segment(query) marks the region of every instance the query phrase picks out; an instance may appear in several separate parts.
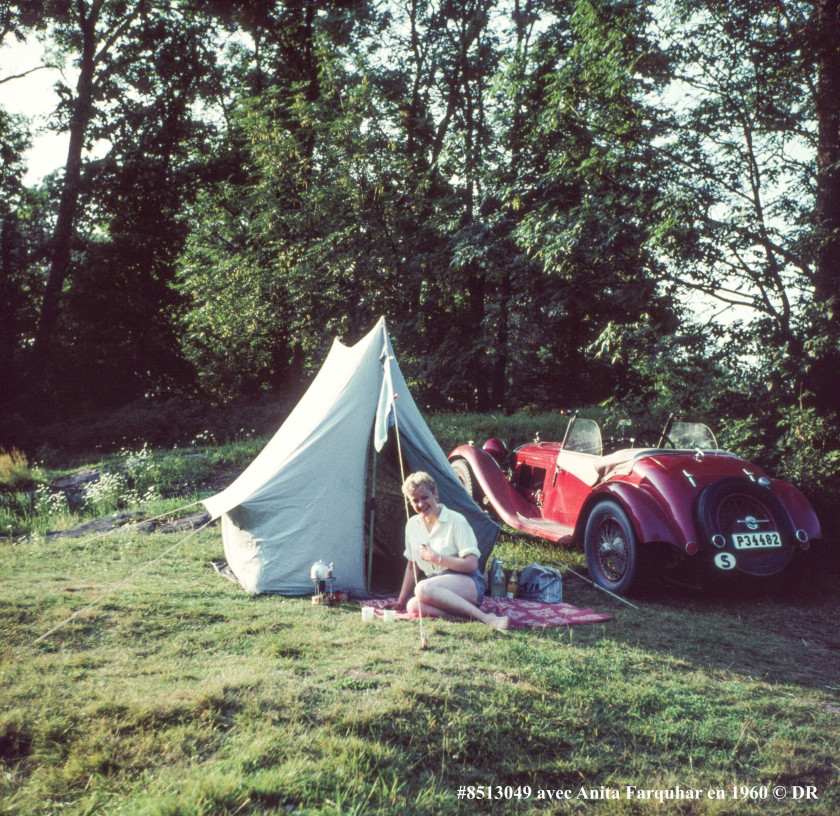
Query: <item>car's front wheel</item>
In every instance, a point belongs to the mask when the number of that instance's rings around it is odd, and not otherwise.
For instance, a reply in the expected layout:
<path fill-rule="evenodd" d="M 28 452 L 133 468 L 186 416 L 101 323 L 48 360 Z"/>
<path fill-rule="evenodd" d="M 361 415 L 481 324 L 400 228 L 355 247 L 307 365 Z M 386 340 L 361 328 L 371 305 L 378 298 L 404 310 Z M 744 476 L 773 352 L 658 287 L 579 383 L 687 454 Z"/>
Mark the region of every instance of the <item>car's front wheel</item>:
<path fill-rule="evenodd" d="M 467 461 L 463 459 L 455 459 L 451 464 L 456 476 L 465 489 L 476 502 L 480 503 L 483 497 L 481 489 L 477 484 L 471 468 Z"/>
<path fill-rule="evenodd" d="M 620 595 L 626 594 L 640 582 L 642 570 L 641 555 L 637 537 L 627 514 L 621 506 L 612 500 L 605 500 L 596 505 L 591 512 L 586 524 L 584 538 L 584 547 L 587 565 L 592 580 L 598 585 Z"/>

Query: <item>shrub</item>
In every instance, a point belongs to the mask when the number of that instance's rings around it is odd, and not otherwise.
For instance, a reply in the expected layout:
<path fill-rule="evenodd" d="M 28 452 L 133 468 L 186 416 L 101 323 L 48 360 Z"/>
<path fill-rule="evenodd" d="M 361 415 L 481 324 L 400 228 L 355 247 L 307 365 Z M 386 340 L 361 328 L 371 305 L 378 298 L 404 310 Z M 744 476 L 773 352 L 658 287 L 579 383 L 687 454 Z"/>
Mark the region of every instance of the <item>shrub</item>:
<path fill-rule="evenodd" d="M 13 447 L 10 451 L 0 448 L 0 490 L 13 492 L 30 489 L 34 486 L 35 481 L 29 467 L 26 455 Z"/>
<path fill-rule="evenodd" d="M 145 443 L 139 450 L 133 451 L 125 448 L 118 453 L 122 460 L 119 466 L 101 473 L 99 479 L 86 485 L 82 490 L 84 503 L 87 510 L 98 513 L 106 513 L 132 506 L 141 506 L 160 499 L 161 495 L 159 487 L 160 472 L 151 450 Z"/>
<path fill-rule="evenodd" d="M 26 450 L 46 465 L 66 465 L 69 457 L 76 455 L 89 455 L 93 452 L 112 453 L 128 446 L 134 448 L 147 444 L 158 449 L 205 443 L 211 440 L 225 443 L 241 439 L 243 435 L 263 435 L 275 432 L 295 403 L 289 394 L 245 399 L 218 406 L 176 398 L 166 399 L 141 399 L 114 410 L 70 416 L 44 425 L 33 425 L 22 421 L 11 423 L 0 417 L 0 443 Z"/>
<path fill-rule="evenodd" d="M 38 515 L 45 516 L 51 519 L 55 517 L 64 515 L 69 513 L 69 503 L 65 491 L 53 491 L 46 485 L 40 485 L 35 492 L 35 509 Z"/>
<path fill-rule="evenodd" d="M 538 433 L 543 440 L 555 440 L 562 439 L 569 418 L 559 413 L 534 413 L 522 411 L 511 415 L 471 414 L 444 413 L 428 415 L 426 419 L 431 430 L 446 454 L 456 446 L 472 441 L 479 446 L 490 438 L 498 438 L 505 442 L 509 450 L 531 441 Z M 591 411 L 585 411 L 580 414 L 590 416 Z"/>
<path fill-rule="evenodd" d="M 821 520 L 824 534 L 837 530 L 840 523 L 840 481 L 837 476 L 840 471 L 840 439 L 838 435 L 838 419 L 832 415 L 819 416 L 813 408 L 793 408 L 784 412 L 778 424 L 782 434 L 778 442 L 777 450 L 778 462 L 775 475 L 793 483 L 809 498 Z M 837 539 L 832 533 L 831 538 Z"/>

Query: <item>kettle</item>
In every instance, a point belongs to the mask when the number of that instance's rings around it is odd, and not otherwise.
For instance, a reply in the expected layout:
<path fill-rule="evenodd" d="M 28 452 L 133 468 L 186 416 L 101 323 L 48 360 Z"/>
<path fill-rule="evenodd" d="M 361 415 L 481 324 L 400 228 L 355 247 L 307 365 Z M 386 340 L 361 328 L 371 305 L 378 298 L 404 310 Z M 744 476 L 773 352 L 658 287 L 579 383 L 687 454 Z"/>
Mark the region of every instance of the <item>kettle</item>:
<path fill-rule="evenodd" d="M 312 565 L 310 575 L 312 581 L 325 581 L 333 579 L 334 575 L 333 573 L 334 561 L 327 564 L 322 559 Z"/>

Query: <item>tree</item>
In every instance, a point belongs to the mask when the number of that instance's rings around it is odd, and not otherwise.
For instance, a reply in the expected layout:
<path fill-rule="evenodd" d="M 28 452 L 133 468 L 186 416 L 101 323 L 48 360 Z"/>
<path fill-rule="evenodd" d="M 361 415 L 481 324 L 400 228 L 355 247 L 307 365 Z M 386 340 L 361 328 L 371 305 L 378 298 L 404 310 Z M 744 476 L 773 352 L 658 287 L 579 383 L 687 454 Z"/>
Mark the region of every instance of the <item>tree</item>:
<path fill-rule="evenodd" d="M 670 46 L 676 78 L 671 93 L 675 110 L 674 134 L 665 149 L 669 167 L 670 198 L 657 238 L 671 280 L 728 304 L 753 310 L 761 319 L 755 326 L 766 346 L 786 349 L 781 366 L 767 375 L 799 398 L 807 387 L 823 410 L 840 409 L 840 400 L 828 375 L 838 364 L 838 231 L 840 227 L 840 177 L 836 169 L 840 153 L 838 76 L 840 72 L 840 21 L 836 2 L 791 0 L 787 2 L 756 0 L 738 5 L 687 1 L 671 5 L 674 26 L 661 33 Z"/>
<path fill-rule="evenodd" d="M 484 200 L 483 171 L 492 153 L 494 138 L 486 107 L 489 80 L 497 67 L 498 53 L 491 25 L 495 3 L 482 0 L 463 3 L 445 3 L 424 8 L 422 16 L 412 3 L 409 73 L 405 74 L 403 105 L 410 113 L 404 138 L 407 152 L 413 159 L 408 168 L 409 195 L 415 200 L 421 226 L 438 250 L 430 253 L 419 241 L 406 235 L 406 244 L 416 243 L 424 269 L 402 270 L 404 277 L 414 272 L 419 335 L 417 341 L 423 348 L 436 350 L 419 358 L 418 378 L 435 384 L 422 395 L 427 401 L 486 411 L 490 406 L 490 373 L 486 316 L 491 293 L 487 266 L 482 258 L 485 227 L 480 211 Z"/>
<path fill-rule="evenodd" d="M 815 395 L 818 407 L 840 414 L 840 395 L 836 386 L 836 373 L 840 367 L 840 3 L 836 0 L 818 0 L 809 20 L 808 32 L 813 41 L 813 55 L 816 66 L 816 85 L 814 89 L 815 110 L 817 122 L 816 181 L 816 202 L 817 249 L 814 276 L 814 300 L 818 317 L 813 345 L 814 360 L 811 365 L 808 385 Z"/>
<path fill-rule="evenodd" d="M 207 374 L 205 378 L 214 394 L 229 395 L 236 390 L 297 385 L 307 356 L 319 357 L 327 337 L 338 330 L 353 339 L 360 335 L 377 311 L 369 294 L 392 266 L 378 261 L 390 248 L 388 235 L 378 241 L 384 181 L 375 169 L 382 156 L 383 140 L 375 113 L 369 110 L 369 86 L 353 72 L 354 30 L 367 19 L 367 3 L 316 2 L 273 6 L 261 21 L 250 18 L 259 52 L 241 52 L 236 74 L 246 78 L 245 91 L 236 95 L 223 150 L 223 165 L 237 169 L 208 186 L 191 215 L 191 239 L 181 259 L 181 289 L 194 304 L 185 322 L 185 349 Z"/>
<path fill-rule="evenodd" d="M 48 388 L 73 396 L 70 402 L 105 400 L 109 404 L 154 391 L 164 380 L 186 376 L 172 332 L 178 297 L 168 285 L 174 274 L 173 260 L 183 243 L 184 225 L 179 223 L 181 204 L 193 195 L 207 157 L 202 143 L 210 126 L 196 117 L 195 103 L 218 92 L 212 27 L 183 4 L 161 0 L 94 0 L 80 3 L 47 2 L 32 25 L 57 59 L 74 60 L 79 73 L 75 88 L 59 87 L 62 100 L 52 122 L 69 132 L 68 156 L 60 186 L 52 235 L 41 251 L 50 261 L 41 293 L 37 326 L 27 368 L 34 395 Z M 98 351 L 104 347 L 110 351 L 105 358 Z M 90 158 L 95 144 L 98 157 Z"/>
<path fill-rule="evenodd" d="M 24 298 L 26 259 L 28 248 L 19 211 L 25 196 L 21 180 L 24 173 L 24 153 L 29 145 L 29 139 L 20 120 L 0 108 L 0 381 L 7 384 L 0 408 L 8 410 L 11 400 L 10 387 L 18 382 L 17 351 L 25 315 Z"/>
<path fill-rule="evenodd" d="M 135 31 L 133 41 L 121 48 L 118 67 L 101 107 L 102 118 L 91 125 L 91 135 L 100 145 L 107 142 L 110 148 L 103 158 L 88 162 L 84 174 L 75 253 L 57 336 L 61 369 L 76 385 L 87 382 L 84 399 L 100 405 L 121 404 L 136 397 L 191 385 L 191 371 L 183 360 L 175 332 L 182 301 L 171 285 L 175 275 L 175 261 L 183 246 L 188 228 L 180 214 L 210 173 L 209 141 L 215 133 L 214 125 L 195 116 L 194 105 L 216 93 L 219 80 L 212 31 L 204 17 L 152 9 Z"/>
<path fill-rule="evenodd" d="M 71 133 L 32 355 L 35 375 L 52 370 L 79 381 L 84 349 L 109 348 L 98 362 L 117 401 L 166 388 L 167 377 L 187 378 L 183 352 L 215 395 L 294 385 L 334 333 L 352 341 L 384 313 L 421 402 L 433 407 L 477 408 L 581 404 L 652 382 L 638 355 L 596 356 L 623 331 L 651 351 L 680 347 L 678 293 L 691 289 L 758 311 L 764 347 L 782 347 L 776 380 L 789 396 L 796 371 L 811 362 L 809 378 L 796 380 L 824 401 L 834 398 L 822 384 L 837 352 L 835 202 L 836 179 L 835 2 L 750 0 L 741 6 L 686 0 L 655 11 L 635 0 L 392 0 L 377 5 L 365 0 L 190 0 L 53 0 L 29 21 L 61 57 L 78 60 L 79 83 L 65 93 L 56 121 Z M 220 58 L 217 31 L 235 35 Z M 176 324 L 184 328 L 182 349 L 176 348 Z"/>
<path fill-rule="evenodd" d="M 575 4 L 552 11 L 573 17 L 573 31 L 585 43 L 575 49 L 566 16 L 531 49 L 534 25 L 547 7 L 528 2 L 452 4 L 409 3 L 390 7 L 396 18 L 381 50 L 359 43 L 350 57 L 351 39 L 335 38 L 328 5 L 316 26 L 317 95 L 309 61 L 291 78 L 284 58 L 281 84 L 266 86 L 274 60 L 272 43 L 282 43 L 301 30 L 292 17 L 276 15 L 277 28 L 259 34 L 260 51 L 243 68 L 251 87 L 267 87 L 258 97 L 243 93 L 228 143 L 242 146 L 242 171 L 203 195 L 181 271 L 182 289 L 195 300 L 187 321 L 191 356 L 237 389 L 245 376 L 279 384 L 304 360 L 320 357 L 324 335 L 339 333 L 352 340 L 381 312 L 393 318 L 394 334 L 422 401 L 428 405 L 485 409 L 492 405 L 508 407 L 538 392 L 540 401 L 557 404 L 557 387 L 546 383 L 547 376 L 560 378 L 577 404 L 607 390 L 608 367 L 584 365 L 585 348 L 610 319 L 633 320 L 641 308 L 650 308 L 652 260 L 644 253 L 644 216 L 653 195 L 638 178 L 645 147 L 633 143 L 651 135 L 644 119 L 625 140 L 635 151 L 625 162 L 603 134 L 607 124 L 619 128 L 626 115 L 648 116 L 638 99 L 653 64 L 638 34 L 644 21 L 631 6 Z M 593 86 L 604 76 L 616 86 L 599 97 L 576 85 L 575 65 L 586 61 Z M 564 95 L 578 105 L 572 129 L 557 135 L 568 124 L 545 112 L 565 108 Z M 235 373 L 216 356 L 219 349 L 235 350 Z M 605 40 L 622 60 L 611 66 L 602 58 Z M 609 13 L 621 9 L 631 34 L 615 26 Z M 616 79 L 628 69 L 636 74 L 623 85 Z M 535 249 L 546 237 L 554 243 L 541 254 Z M 215 393 L 223 391 L 217 376 L 210 375 Z"/>
<path fill-rule="evenodd" d="M 500 198 L 508 203 L 516 244 L 530 263 L 532 278 L 527 284 L 528 297 L 521 299 L 511 320 L 521 327 L 516 343 L 525 369 L 553 383 L 539 399 L 566 407 L 605 398 L 620 381 L 621 372 L 592 359 L 587 349 L 610 324 L 634 324 L 644 314 L 664 331 L 673 323 L 669 297 L 657 290 L 658 264 L 648 245 L 651 233 L 650 216 L 660 198 L 652 144 L 659 134 L 659 113 L 646 101 L 664 77 L 659 49 L 644 36 L 649 19 L 639 4 L 584 1 L 553 5 L 554 23 L 543 28 L 532 48 L 532 66 L 522 89 L 516 91 L 524 122 L 517 144 L 518 161 L 505 176 L 508 183 L 500 189 Z M 524 380 L 521 387 L 535 392 L 536 383 Z"/>
<path fill-rule="evenodd" d="M 149 10 L 150 0 L 138 0 L 128 3 L 99 0 L 81 0 L 75 4 L 47 3 L 45 22 L 50 23 L 52 43 L 61 50 L 75 55 L 78 62 L 78 78 L 74 92 L 64 89 L 69 143 L 60 201 L 50 249 L 51 261 L 41 306 L 39 321 L 33 348 L 33 374 L 37 377 L 44 372 L 49 358 L 51 341 L 60 313 L 60 298 L 70 267 L 79 196 L 84 151 L 90 140 L 89 128 L 96 114 L 96 104 L 101 96 L 102 84 L 114 70 L 113 53 L 116 46 L 127 39 L 134 22 Z"/>
<path fill-rule="evenodd" d="M 7 412 L 12 406 L 11 392 L 18 383 L 17 353 L 24 317 L 25 259 L 29 249 L 23 236 L 19 210 L 24 194 L 22 180 L 25 170 L 24 155 L 31 142 L 21 117 L 12 115 L 0 107 L 0 381 L 6 383 L 0 403 L 0 409 Z M 4 3 L 0 7 L 0 46 L 9 35 L 19 37 L 22 25 L 21 10 Z M 0 84 L 9 83 L 20 76 L 0 76 Z"/>

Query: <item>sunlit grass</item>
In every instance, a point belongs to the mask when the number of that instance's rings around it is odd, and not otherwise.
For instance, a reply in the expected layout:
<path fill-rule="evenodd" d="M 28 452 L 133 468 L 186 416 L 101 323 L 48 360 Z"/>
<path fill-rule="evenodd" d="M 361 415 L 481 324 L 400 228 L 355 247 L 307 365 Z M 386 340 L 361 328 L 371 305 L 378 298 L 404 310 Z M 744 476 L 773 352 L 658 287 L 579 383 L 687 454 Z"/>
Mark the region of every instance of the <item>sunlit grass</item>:
<path fill-rule="evenodd" d="M 464 801 L 456 796 L 461 784 L 574 790 L 624 786 L 730 788 L 732 784 L 815 784 L 822 798 L 796 804 L 796 814 L 831 814 L 840 802 L 836 760 L 838 637 L 836 592 L 817 601 L 713 599 L 663 592 L 646 597 L 636 611 L 566 575 L 565 601 L 613 614 L 607 623 L 568 629 L 517 631 L 504 636 L 477 624 L 426 622 L 429 647 L 421 650 L 417 622 L 363 625 L 355 604 L 330 609 L 276 596 L 252 597 L 214 573 L 207 562 L 222 549 L 218 528 L 202 531 L 42 642 L 38 637 L 172 546 L 173 536 L 116 533 L 98 541 L 46 539 L 2 547 L 6 566 L 0 593 L 0 813 L 27 814 L 461 813 L 476 809 L 504 813 L 526 812 L 537 800 Z M 592 802 L 576 798 L 562 806 L 540 802 L 540 812 L 683 813 L 687 814 L 794 812 L 778 801 L 692 802 L 665 812 L 655 801 Z M 509 540 L 498 551 L 507 565 L 552 558 Z M 814 615 L 828 622 L 808 630 Z"/>
<path fill-rule="evenodd" d="M 506 636 L 479 625 L 426 621 L 427 648 L 422 650 L 418 622 L 362 624 L 357 604 L 325 609 L 302 599 L 250 595 L 215 574 L 209 560 L 223 553 L 218 525 L 190 534 L 144 535 L 125 528 L 103 536 L 48 537 L 43 533 L 107 510 L 142 511 L 146 518 L 171 513 L 223 486 L 250 462 L 265 440 L 246 439 L 225 447 L 201 443 L 176 451 L 126 451 L 88 463 L 88 467 L 133 474 L 129 491 L 153 476 L 160 495 L 137 506 L 116 490 L 114 502 L 59 512 L 40 507 L 34 493 L 13 516 L 24 534 L 0 538 L 0 813 L 18 816 L 34 814 L 175 815 L 540 813 L 834 815 L 840 806 L 836 735 L 840 719 L 840 592 L 830 575 L 815 576 L 808 593 L 703 596 L 680 589 L 653 589 L 629 606 L 586 584 L 583 557 L 533 539 L 504 534 L 494 554 L 515 570 L 535 561 L 563 570 L 564 601 L 614 616 L 606 623 L 559 629 L 513 631 Z M 660 804 L 654 799 L 588 799 L 589 792 L 632 786 L 658 791 L 677 787 L 727 791 L 727 797 Z M 819 800 L 733 799 L 733 786 L 816 786 Z M 506 786 L 520 798 L 458 799 L 459 786 Z M 539 790 L 571 790 L 568 801 L 537 799 Z M 477 429 L 498 436 L 498 425 Z"/>
<path fill-rule="evenodd" d="M 28 485 L 33 479 L 30 466 L 26 455 L 21 451 L 14 448 L 7 450 L 0 448 L 0 490 L 9 491 L 21 489 Z"/>

